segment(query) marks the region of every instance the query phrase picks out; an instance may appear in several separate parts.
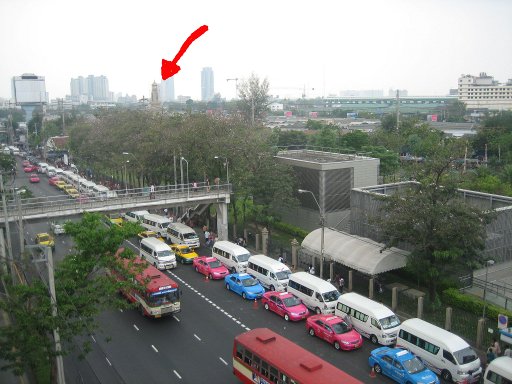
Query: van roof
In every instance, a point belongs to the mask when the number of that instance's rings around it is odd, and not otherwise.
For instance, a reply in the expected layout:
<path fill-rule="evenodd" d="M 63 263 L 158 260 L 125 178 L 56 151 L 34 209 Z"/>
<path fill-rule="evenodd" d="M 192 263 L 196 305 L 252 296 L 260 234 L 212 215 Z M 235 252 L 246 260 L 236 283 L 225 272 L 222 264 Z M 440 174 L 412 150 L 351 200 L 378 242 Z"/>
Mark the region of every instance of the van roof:
<path fill-rule="evenodd" d="M 220 241 L 216 241 L 213 247 L 219 247 L 217 248 L 227 249 L 234 252 L 235 255 L 251 253 L 248 250 L 236 244 L 229 241 L 221 240 Z"/>
<path fill-rule="evenodd" d="M 512 357 L 505 356 L 501 356 L 496 358 L 490 362 L 486 370 L 486 371 L 492 368 L 493 370 L 503 376 L 504 376 L 503 373 L 506 372 L 508 373 L 507 379 L 512 379 Z M 487 375 L 486 373 L 484 377 L 488 376 Z"/>
<path fill-rule="evenodd" d="M 381 319 L 381 316 L 386 317 L 394 314 L 391 310 L 383 304 L 370 299 L 354 292 L 341 294 L 337 301 L 350 305 L 359 306 L 363 306 L 368 309 L 373 311 L 375 316 Z"/>
<path fill-rule="evenodd" d="M 435 325 L 418 318 L 412 318 L 401 323 L 400 328 L 406 331 L 412 328 L 415 334 L 424 336 L 429 339 L 435 338 L 437 342 L 447 346 L 453 352 L 469 347 L 469 344 L 459 336 Z"/>
<path fill-rule="evenodd" d="M 154 214 L 146 214 L 144 218 L 144 219 L 148 219 L 156 221 L 170 222 L 169 218 L 160 215 Z"/>
<path fill-rule="evenodd" d="M 299 281 L 297 282 L 313 285 L 317 288 L 324 292 L 336 290 L 336 288 L 330 283 L 318 277 L 313 275 L 306 272 L 297 272 L 293 273 L 289 276 L 290 280 Z"/>
<path fill-rule="evenodd" d="M 193 232 L 195 233 L 194 229 L 183 223 L 178 223 L 174 222 L 170 224 L 170 228 L 171 227 L 184 231 L 182 230 L 188 230 L 189 232 Z"/>
<path fill-rule="evenodd" d="M 169 245 L 154 237 L 150 237 L 146 238 L 143 238 L 140 243 L 144 243 L 151 246 L 157 250 L 163 250 L 161 249 L 169 250 L 171 249 Z"/>
<path fill-rule="evenodd" d="M 287 270 L 289 268 L 284 264 L 272 258 L 262 254 L 257 254 L 259 255 L 252 255 L 248 260 L 248 262 L 260 261 L 261 262 L 266 263 L 266 264 L 275 268 L 281 268 L 286 267 Z"/>

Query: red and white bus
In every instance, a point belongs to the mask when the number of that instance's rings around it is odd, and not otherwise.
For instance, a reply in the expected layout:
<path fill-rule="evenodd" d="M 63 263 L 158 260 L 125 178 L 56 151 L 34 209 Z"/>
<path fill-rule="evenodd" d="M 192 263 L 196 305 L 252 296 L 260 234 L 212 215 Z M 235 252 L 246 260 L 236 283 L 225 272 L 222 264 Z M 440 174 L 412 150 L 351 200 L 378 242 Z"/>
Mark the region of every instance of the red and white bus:
<path fill-rule="evenodd" d="M 258 328 L 246 332 L 235 337 L 233 351 L 233 374 L 245 384 L 267 384 L 271 383 L 288 384 L 362 384 L 362 382 L 280 335 L 267 328 Z"/>
<path fill-rule="evenodd" d="M 134 275 L 134 281 L 141 286 L 140 289 L 121 290 L 130 302 L 139 304 L 138 307 L 142 315 L 156 318 L 175 313 L 180 312 L 180 299 L 181 293 L 178 284 L 164 273 L 140 258 L 136 257 L 133 259 L 118 259 L 121 261 L 120 266 L 125 271 Z M 119 281 L 126 281 L 125 273 L 114 269 L 112 275 Z"/>

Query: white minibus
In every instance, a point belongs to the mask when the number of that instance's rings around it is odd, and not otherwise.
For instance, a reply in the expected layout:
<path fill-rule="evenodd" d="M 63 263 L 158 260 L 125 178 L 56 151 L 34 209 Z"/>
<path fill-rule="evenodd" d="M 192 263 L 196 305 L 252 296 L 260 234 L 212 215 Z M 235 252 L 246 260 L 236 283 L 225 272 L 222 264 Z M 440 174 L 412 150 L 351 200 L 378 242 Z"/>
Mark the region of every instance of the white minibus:
<path fill-rule="evenodd" d="M 177 264 L 176 257 L 169 246 L 164 242 L 153 237 L 149 237 L 141 240 L 140 245 L 140 257 L 147 260 L 151 264 L 157 268 L 161 270 L 176 268 Z"/>
<path fill-rule="evenodd" d="M 47 171 L 48 164 L 43 162 L 40 162 L 38 165 L 38 172 L 41 173 L 45 173 L 46 175 L 46 169 Z"/>
<path fill-rule="evenodd" d="M 189 246 L 191 248 L 200 248 L 200 241 L 198 236 L 196 232 L 190 227 L 182 223 L 171 223 L 167 228 L 167 239 L 169 243 L 176 244 L 180 244 Z"/>
<path fill-rule="evenodd" d="M 254 255 L 249 258 L 246 272 L 255 277 L 264 287 L 273 291 L 277 291 L 281 292 L 285 291 L 288 284 L 289 277 L 291 273 L 290 269 L 283 263 L 264 255 Z"/>
<path fill-rule="evenodd" d="M 80 178 L 79 180 L 79 184 L 80 190 L 79 188 L 80 193 L 86 194 L 89 195 L 94 195 L 94 186 L 96 185 L 95 183 L 84 178 Z"/>
<path fill-rule="evenodd" d="M 56 167 L 52 166 L 48 166 L 46 169 L 46 170 L 45 174 L 46 173 L 48 177 L 52 177 L 56 175 Z"/>
<path fill-rule="evenodd" d="M 94 196 L 100 199 L 100 200 L 104 200 L 108 198 L 113 198 L 117 197 L 117 193 L 114 191 L 109 190 L 108 188 L 102 185 L 97 185 L 93 186 Z"/>
<path fill-rule="evenodd" d="M 356 293 L 351 292 L 349 293 L 341 294 L 337 302 L 335 310 L 335 314 L 341 317 L 347 316 L 356 330 L 362 335 L 370 339 L 373 344 L 391 345 L 395 343 L 400 323 L 399 318 L 386 306 Z"/>
<path fill-rule="evenodd" d="M 71 175 L 73 175 L 73 172 L 66 170 L 67 171 L 63 171 L 61 175 L 61 178 L 68 183 L 70 183 L 72 179 L 71 180 Z"/>
<path fill-rule="evenodd" d="M 503 356 L 493 359 L 488 365 L 485 372 L 484 379 L 484 384 L 512 384 L 512 357 Z"/>
<path fill-rule="evenodd" d="M 124 218 L 126 221 L 143 223 L 142 222 L 142 221 L 145 216 L 151 214 L 146 210 L 143 210 L 139 211 L 135 211 L 127 212 L 124 214 Z"/>
<path fill-rule="evenodd" d="M 141 224 L 148 230 L 152 231 L 156 233 L 161 237 L 166 238 L 167 234 L 167 228 L 170 224 L 170 220 L 166 217 L 159 215 L 153 214 L 149 214 L 144 216 Z"/>
<path fill-rule="evenodd" d="M 460 337 L 450 332 L 418 318 L 413 318 L 403 321 L 399 328 L 396 345 L 407 349 L 422 359 L 429 368 L 442 377 L 445 381 L 464 382 L 472 383 L 478 382 L 482 374 L 481 362 L 475 351 Z"/>
<path fill-rule="evenodd" d="M 301 299 L 306 306 L 318 314 L 322 313 L 327 314 L 333 314 L 337 300 L 340 294 L 336 288 L 330 283 L 320 278 L 305 272 L 297 272 L 290 275 L 286 290 Z"/>
<path fill-rule="evenodd" d="M 212 248 L 212 256 L 216 257 L 231 273 L 245 273 L 246 271 L 248 260 L 250 256 L 250 252 L 246 249 L 234 243 L 227 241 L 216 241 Z"/>

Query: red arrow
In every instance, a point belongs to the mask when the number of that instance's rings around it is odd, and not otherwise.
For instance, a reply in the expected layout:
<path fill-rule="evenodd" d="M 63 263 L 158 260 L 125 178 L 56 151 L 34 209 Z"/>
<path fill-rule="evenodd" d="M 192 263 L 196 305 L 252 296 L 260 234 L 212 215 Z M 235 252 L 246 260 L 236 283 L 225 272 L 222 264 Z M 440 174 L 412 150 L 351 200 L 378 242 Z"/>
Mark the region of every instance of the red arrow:
<path fill-rule="evenodd" d="M 186 40 L 181 47 L 179 51 L 172 61 L 168 61 L 162 58 L 162 63 L 161 72 L 162 80 L 165 80 L 171 77 L 180 71 L 181 67 L 177 65 L 177 63 L 192 43 L 194 41 L 202 35 L 208 30 L 208 25 L 203 25 L 193 32 Z"/>

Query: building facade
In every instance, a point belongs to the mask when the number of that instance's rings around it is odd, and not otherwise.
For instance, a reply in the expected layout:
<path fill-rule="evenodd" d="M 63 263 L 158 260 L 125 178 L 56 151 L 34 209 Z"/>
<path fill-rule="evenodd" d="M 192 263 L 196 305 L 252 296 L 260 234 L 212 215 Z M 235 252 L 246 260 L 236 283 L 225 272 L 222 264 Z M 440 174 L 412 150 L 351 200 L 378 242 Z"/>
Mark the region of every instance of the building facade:
<path fill-rule="evenodd" d="M 111 93 L 109 90 L 109 83 L 107 77 L 102 75 L 98 76 L 90 75 L 86 77 L 80 76 L 77 78 L 72 78 L 70 82 L 71 96 L 72 101 L 76 102 L 99 101 L 110 101 L 112 98 Z"/>
<path fill-rule="evenodd" d="M 201 101 L 209 101 L 213 99 L 214 93 L 214 76 L 213 71 L 211 67 L 206 67 L 202 69 L 201 76 Z"/>
<path fill-rule="evenodd" d="M 458 80 L 458 100 L 466 104 L 467 109 L 482 110 L 512 110 L 512 79 L 509 79 L 506 84 L 502 84 L 494 80 L 493 76 L 489 76 L 483 72 L 478 76 L 468 75 L 462 75 Z"/>
<path fill-rule="evenodd" d="M 160 86 L 160 100 L 163 102 L 170 102 L 175 100 L 174 78 L 172 77 L 165 80 L 162 80 Z"/>
<path fill-rule="evenodd" d="M 38 107 L 44 107 L 48 104 L 49 97 L 46 91 L 44 76 L 40 76 L 30 73 L 26 73 L 20 76 L 16 76 L 12 78 L 11 88 L 12 92 L 12 97 L 15 101 L 16 105 L 21 106 L 25 113 L 25 117 L 27 122 L 31 120 L 34 109 Z"/>

